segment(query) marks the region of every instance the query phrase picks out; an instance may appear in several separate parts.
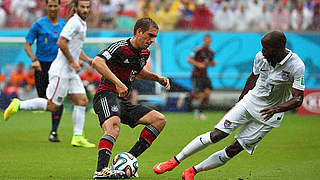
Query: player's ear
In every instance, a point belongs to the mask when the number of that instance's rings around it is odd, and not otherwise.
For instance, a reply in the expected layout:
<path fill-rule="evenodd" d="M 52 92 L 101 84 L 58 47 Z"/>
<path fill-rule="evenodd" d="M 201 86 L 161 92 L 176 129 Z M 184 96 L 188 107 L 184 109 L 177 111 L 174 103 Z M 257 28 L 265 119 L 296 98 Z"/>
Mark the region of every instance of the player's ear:
<path fill-rule="evenodd" d="M 140 35 L 144 34 L 143 33 L 142 28 L 138 28 L 137 30 L 137 34 Z"/>

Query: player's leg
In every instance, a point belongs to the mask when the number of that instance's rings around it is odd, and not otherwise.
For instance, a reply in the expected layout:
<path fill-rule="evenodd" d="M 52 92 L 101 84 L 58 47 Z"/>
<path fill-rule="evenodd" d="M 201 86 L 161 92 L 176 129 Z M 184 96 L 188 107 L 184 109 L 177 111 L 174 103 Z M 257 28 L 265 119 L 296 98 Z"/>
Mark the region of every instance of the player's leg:
<path fill-rule="evenodd" d="M 197 76 L 192 76 L 191 81 L 192 79 L 192 88 L 194 95 L 192 101 L 191 99 L 191 103 L 194 113 L 195 120 L 196 119 L 200 119 L 200 115 L 202 114 L 202 108 L 201 104 L 204 97 L 204 90 L 203 83 L 202 79 Z"/>
<path fill-rule="evenodd" d="M 110 92 L 103 92 L 93 98 L 93 107 L 95 111 L 99 118 L 100 124 L 105 134 L 100 138 L 98 149 L 99 149 L 98 154 L 97 168 L 94 174 L 93 178 L 110 178 L 114 177 L 119 178 L 123 176 L 123 173 L 119 172 L 115 170 L 111 170 L 108 166 L 112 152 L 113 146 L 119 134 L 120 130 L 120 108 L 116 111 L 111 111 L 111 107 L 121 107 L 116 100 L 117 98 L 117 94 Z"/>
<path fill-rule="evenodd" d="M 247 113 L 245 109 L 241 106 L 236 105 L 223 117 L 215 127 L 213 131 L 205 133 L 197 137 L 184 147 L 181 152 L 168 161 L 156 164 L 153 168 L 154 172 L 158 174 L 161 174 L 167 171 L 171 170 L 188 157 L 201 150 L 207 147 L 211 144 L 216 143 L 226 137 L 230 134 L 236 129 L 247 122 Z"/>
<path fill-rule="evenodd" d="M 41 68 L 42 70 L 40 71 L 36 70 L 35 73 L 35 83 L 37 91 L 39 97 L 43 98 L 47 98 L 46 95 L 46 90 L 48 86 L 49 82 L 49 77 L 48 72 L 51 65 L 51 62 L 40 62 Z M 63 109 L 63 103 L 56 112 L 52 112 L 51 120 L 52 118 L 52 127 L 49 136 L 49 141 L 52 142 L 59 142 L 58 136 L 57 132 L 60 121 L 62 115 Z"/>
<path fill-rule="evenodd" d="M 134 119 L 139 119 L 130 127 L 135 127 L 136 125 L 141 124 L 146 125 L 145 127 L 140 134 L 140 136 L 138 140 L 134 146 L 133 146 L 129 152 L 130 153 L 134 156 L 136 157 L 140 156 L 143 152 L 151 146 L 154 140 L 158 137 L 160 133 L 163 129 L 166 123 L 166 121 L 165 116 L 161 113 L 157 111 L 151 109 L 145 106 L 139 105 L 137 105 L 134 111 L 128 113 L 132 116 L 134 121 Z"/>
<path fill-rule="evenodd" d="M 232 158 L 238 154 L 243 150 L 245 150 L 252 155 L 254 151 L 259 141 L 260 142 L 267 133 L 271 131 L 272 127 L 259 122 L 255 120 L 251 120 L 239 131 L 235 137 L 236 138 L 230 145 L 223 149 L 213 154 L 205 160 L 195 166 L 184 171 L 183 177 L 189 177 L 187 179 L 192 179 L 196 173 L 203 171 L 208 171 L 206 170 L 214 169 L 223 165 Z M 249 119 L 254 119 L 249 115 L 248 115 Z"/>

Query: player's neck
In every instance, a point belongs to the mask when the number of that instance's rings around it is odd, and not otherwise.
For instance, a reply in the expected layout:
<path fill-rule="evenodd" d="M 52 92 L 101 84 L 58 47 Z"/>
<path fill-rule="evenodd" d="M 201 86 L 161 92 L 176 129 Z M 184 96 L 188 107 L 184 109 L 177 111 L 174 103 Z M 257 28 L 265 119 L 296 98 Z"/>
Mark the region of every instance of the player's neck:
<path fill-rule="evenodd" d="M 49 21 L 53 24 L 56 25 L 58 22 L 58 17 L 50 17 L 48 16 Z"/>
<path fill-rule="evenodd" d="M 137 40 L 135 36 L 133 36 L 130 40 L 130 42 L 133 48 L 137 49 L 135 50 L 140 50 L 138 47 Z"/>

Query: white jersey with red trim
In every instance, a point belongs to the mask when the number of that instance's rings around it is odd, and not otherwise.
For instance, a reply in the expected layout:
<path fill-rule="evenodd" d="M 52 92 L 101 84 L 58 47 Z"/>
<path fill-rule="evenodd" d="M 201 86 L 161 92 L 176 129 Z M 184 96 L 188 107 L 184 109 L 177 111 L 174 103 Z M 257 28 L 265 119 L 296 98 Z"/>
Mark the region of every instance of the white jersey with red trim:
<path fill-rule="evenodd" d="M 272 118 L 265 122 L 261 119 L 263 119 L 259 112 L 260 111 L 265 108 L 281 104 L 289 100 L 292 96 L 292 88 L 304 91 L 305 87 L 304 78 L 305 66 L 303 62 L 297 54 L 293 53 L 287 49 L 289 52 L 287 56 L 279 63 L 277 63 L 275 67 L 272 67 L 270 63 L 265 59 L 261 51 L 257 53 L 257 54 L 254 60 L 254 64 L 253 71 L 254 75 L 259 75 L 256 85 L 253 89 L 249 91 L 239 103 L 239 104 L 244 106 L 251 115 L 256 119 L 271 126 L 275 127 L 279 127 L 283 117 L 284 112 L 275 114 Z"/>
<path fill-rule="evenodd" d="M 67 24 L 64 27 L 60 35 L 68 40 L 68 48 L 74 60 L 78 62 L 82 48 L 86 35 L 87 27 L 86 22 L 82 20 L 80 16 L 76 14 L 74 14 L 74 16 L 68 20 Z M 63 53 L 60 48 L 59 48 L 57 56 L 50 67 L 49 74 L 53 75 L 57 75 L 61 77 L 70 77 L 75 75 L 76 73 L 74 69 L 70 64 L 66 57 Z"/>

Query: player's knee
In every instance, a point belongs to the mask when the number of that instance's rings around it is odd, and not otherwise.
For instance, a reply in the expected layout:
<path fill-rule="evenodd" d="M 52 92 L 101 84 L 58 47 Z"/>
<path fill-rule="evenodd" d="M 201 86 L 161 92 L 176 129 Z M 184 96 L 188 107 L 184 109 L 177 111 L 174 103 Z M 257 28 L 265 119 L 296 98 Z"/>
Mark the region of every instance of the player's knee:
<path fill-rule="evenodd" d="M 55 112 L 60 109 L 58 108 L 61 107 L 57 105 L 50 101 L 48 101 L 47 106 L 47 111 L 54 112 Z"/>
<path fill-rule="evenodd" d="M 220 130 L 215 128 L 214 130 L 210 132 L 210 137 L 212 142 L 215 143 L 219 142 L 221 140 L 229 135 L 229 134 L 224 132 Z"/>
<path fill-rule="evenodd" d="M 157 117 L 157 122 L 159 123 L 160 127 L 162 127 L 163 128 L 166 124 L 166 119 L 164 115 L 160 113 L 159 114 Z"/>
<path fill-rule="evenodd" d="M 80 97 L 77 103 L 77 105 L 82 106 L 87 106 L 88 104 L 88 98 L 86 97 L 82 97 L 81 99 Z"/>

